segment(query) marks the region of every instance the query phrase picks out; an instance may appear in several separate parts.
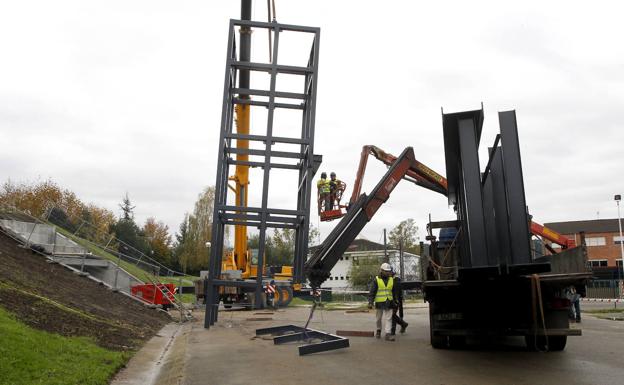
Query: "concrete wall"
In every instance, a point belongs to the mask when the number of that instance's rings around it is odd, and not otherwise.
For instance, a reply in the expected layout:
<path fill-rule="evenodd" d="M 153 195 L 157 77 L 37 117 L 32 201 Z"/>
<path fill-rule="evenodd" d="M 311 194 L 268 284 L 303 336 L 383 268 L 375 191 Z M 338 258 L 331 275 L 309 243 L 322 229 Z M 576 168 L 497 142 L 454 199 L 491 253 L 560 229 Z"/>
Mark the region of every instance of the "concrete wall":
<path fill-rule="evenodd" d="M 0 226 L 8 230 L 14 235 L 20 238 L 23 242 L 42 246 L 47 253 L 51 254 L 51 258 L 62 264 L 68 265 L 80 270 L 82 266 L 81 258 L 67 258 L 66 254 L 87 255 L 90 260 L 97 259 L 99 263 L 86 263 L 83 269 L 83 271 L 114 288 L 126 293 L 130 293 L 130 287 L 137 284 L 142 284 L 143 282 L 117 266 L 117 264 L 106 259 L 93 255 L 86 249 L 68 238 L 57 232 L 55 227 L 50 225 L 4 219 L 0 219 Z"/>
<path fill-rule="evenodd" d="M 12 220 L 0 219 L 0 225 L 11 230 L 14 234 L 18 236 L 25 242 L 42 246 L 49 254 L 61 254 L 65 253 L 76 254 L 83 254 L 88 252 L 85 248 L 77 244 L 70 239 L 57 232 L 55 227 L 50 225 Z"/>

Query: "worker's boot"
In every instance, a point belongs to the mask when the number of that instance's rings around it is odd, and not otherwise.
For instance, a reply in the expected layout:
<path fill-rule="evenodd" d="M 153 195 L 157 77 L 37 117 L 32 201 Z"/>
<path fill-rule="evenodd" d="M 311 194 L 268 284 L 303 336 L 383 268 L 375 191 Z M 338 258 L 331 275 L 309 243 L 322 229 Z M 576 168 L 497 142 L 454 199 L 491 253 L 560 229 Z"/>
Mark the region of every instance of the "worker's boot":
<path fill-rule="evenodd" d="M 377 329 L 379 330 L 376 330 L 376 332 L 375 337 L 379 339 L 380 337 L 381 339 L 381 330 Z"/>
<path fill-rule="evenodd" d="M 408 324 L 409 323 L 405 322 L 401 325 L 400 332 L 401 333 L 405 333 L 407 326 L 408 328 Z"/>
<path fill-rule="evenodd" d="M 391 334 L 386 334 L 385 336 L 385 340 L 388 341 L 395 341 L 395 336 Z"/>

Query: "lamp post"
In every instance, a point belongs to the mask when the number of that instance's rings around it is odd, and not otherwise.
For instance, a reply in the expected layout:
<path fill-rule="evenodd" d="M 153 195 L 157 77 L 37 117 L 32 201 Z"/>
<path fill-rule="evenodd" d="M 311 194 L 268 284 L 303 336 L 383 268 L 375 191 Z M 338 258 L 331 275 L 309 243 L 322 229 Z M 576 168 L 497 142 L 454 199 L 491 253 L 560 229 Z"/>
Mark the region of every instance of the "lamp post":
<path fill-rule="evenodd" d="M 618 209 L 618 221 L 620 238 L 619 239 L 621 253 L 621 257 L 622 279 L 624 279 L 624 239 L 622 235 L 622 227 L 620 209 L 620 204 L 621 196 L 622 195 L 618 194 L 614 196 L 614 201 L 615 199 Z M 624 299 L 624 285 L 622 281 L 620 281 L 620 296 Z"/>

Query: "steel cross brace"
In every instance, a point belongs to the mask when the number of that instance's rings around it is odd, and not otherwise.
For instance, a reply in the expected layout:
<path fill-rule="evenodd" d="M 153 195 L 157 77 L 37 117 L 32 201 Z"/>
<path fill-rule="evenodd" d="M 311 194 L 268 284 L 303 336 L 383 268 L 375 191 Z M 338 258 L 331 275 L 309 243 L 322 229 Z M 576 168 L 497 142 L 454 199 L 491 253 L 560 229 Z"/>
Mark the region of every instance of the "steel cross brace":
<path fill-rule="evenodd" d="M 349 347 L 349 339 L 321 331 L 316 330 L 293 325 L 285 325 L 281 326 L 258 329 L 256 331 L 256 336 L 265 335 L 270 335 L 275 336 L 273 340 L 275 345 L 298 341 L 322 340 L 320 342 L 308 343 L 304 345 L 300 345 L 298 348 L 300 356 L 315 353 Z"/>

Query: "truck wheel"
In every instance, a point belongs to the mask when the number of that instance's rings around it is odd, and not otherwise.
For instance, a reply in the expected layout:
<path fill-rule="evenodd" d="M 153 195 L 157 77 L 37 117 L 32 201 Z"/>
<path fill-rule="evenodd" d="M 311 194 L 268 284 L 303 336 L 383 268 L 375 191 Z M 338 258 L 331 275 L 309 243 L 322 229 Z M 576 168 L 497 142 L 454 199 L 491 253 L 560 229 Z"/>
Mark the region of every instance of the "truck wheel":
<path fill-rule="evenodd" d="M 293 297 L 293 291 L 292 287 L 288 286 L 284 286 L 286 287 L 278 287 L 279 297 L 278 306 L 281 307 L 287 307 L 290 302 L 292 301 Z"/>
<path fill-rule="evenodd" d="M 564 336 L 550 336 L 548 339 L 548 345 L 549 351 L 560 351 L 564 350 L 567 342 L 567 336 L 563 335 Z"/>

